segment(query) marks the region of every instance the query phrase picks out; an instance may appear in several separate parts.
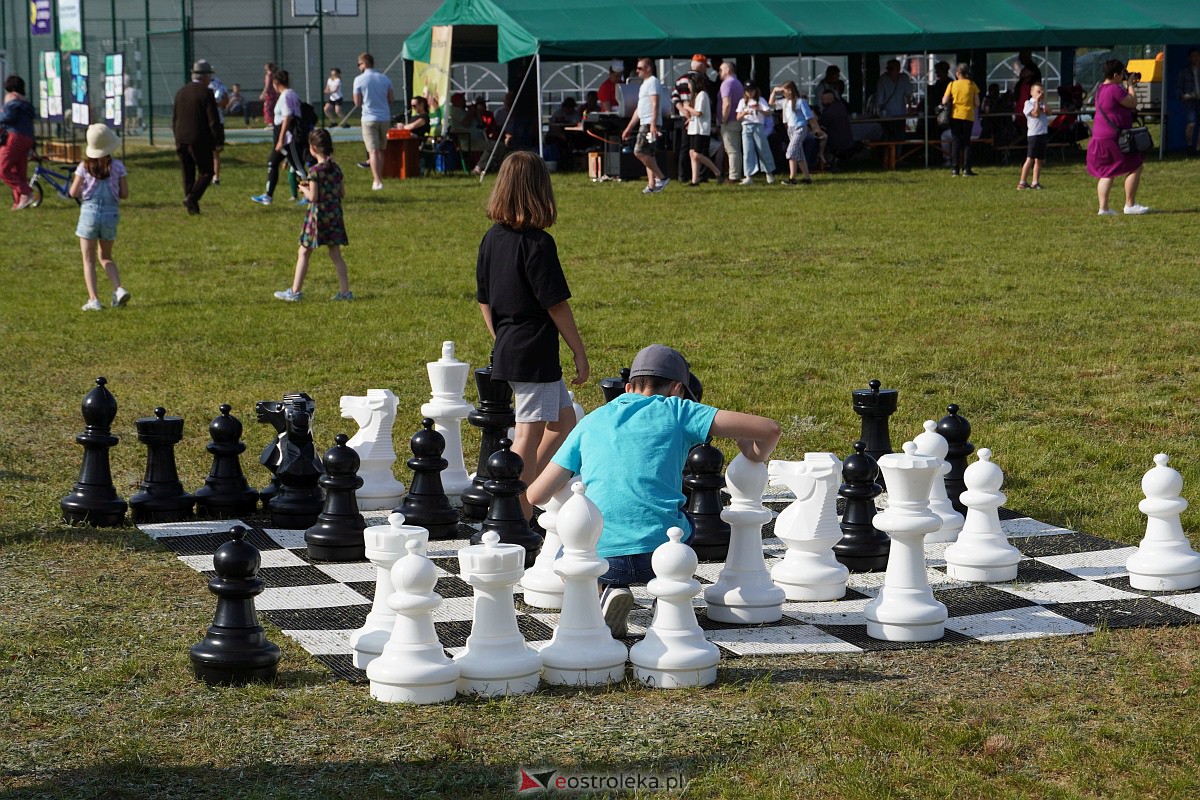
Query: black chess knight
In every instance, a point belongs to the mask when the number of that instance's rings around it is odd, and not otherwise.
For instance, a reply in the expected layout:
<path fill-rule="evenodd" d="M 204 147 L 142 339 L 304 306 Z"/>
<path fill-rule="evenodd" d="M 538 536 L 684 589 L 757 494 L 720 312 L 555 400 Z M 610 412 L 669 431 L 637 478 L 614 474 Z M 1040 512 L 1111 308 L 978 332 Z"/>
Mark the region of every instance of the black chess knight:
<path fill-rule="evenodd" d="M 274 526 L 284 528 L 306 529 L 315 524 L 324 504 L 322 490 L 318 483 L 324 468 L 316 453 L 311 425 L 316 406 L 311 397 L 304 393 L 286 394 L 282 403 L 286 429 L 280 439 L 280 455 L 276 471 L 279 488 L 268 507 Z"/>

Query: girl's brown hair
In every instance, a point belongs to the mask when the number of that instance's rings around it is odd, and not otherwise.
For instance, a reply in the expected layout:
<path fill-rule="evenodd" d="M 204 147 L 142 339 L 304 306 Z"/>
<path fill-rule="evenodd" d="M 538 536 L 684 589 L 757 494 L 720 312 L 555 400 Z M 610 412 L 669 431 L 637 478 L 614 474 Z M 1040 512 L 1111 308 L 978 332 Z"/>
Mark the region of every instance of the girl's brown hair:
<path fill-rule="evenodd" d="M 510 154 L 505 158 L 501 166 L 487 206 L 487 217 L 493 221 L 517 230 L 549 228 L 556 221 L 557 211 L 549 171 L 542 157 L 528 151 L 518 151 Z"/>
<path fill-rule="evenodd" d="M 107 179 L 111 173 L 112 159 L 111 155 L 106 155 L 99 158 L 85 158 L 84 165 L 87 172 L 93 177 L 99 180 Z"/>
<path fill-rule="evenodd" d="M 309 145 L 314 148 L 325 157 L 330 157 L 333 152 L 333 143 L 331 135 L 328 130 L 321 128 L 317 128 L 312 131 L 309 136 Z"/>

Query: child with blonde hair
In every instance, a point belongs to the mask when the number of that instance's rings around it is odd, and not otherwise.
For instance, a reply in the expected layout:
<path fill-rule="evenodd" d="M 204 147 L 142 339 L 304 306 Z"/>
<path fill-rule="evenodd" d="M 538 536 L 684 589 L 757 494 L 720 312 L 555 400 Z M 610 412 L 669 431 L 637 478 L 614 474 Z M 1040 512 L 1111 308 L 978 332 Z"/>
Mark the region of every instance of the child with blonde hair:
<path fill-rule="evenodd" d="M 96 123 L 87 128 L 86 139 L 85 160 L 78 165 L 68 191 L 71 197 L 81 200 L 79 220 L 76 233 L 80 240 L 85 284 L 89 299 L 82 307 L 82 311 L 100 311 L 103 307 L 97 295 L 96 264 L 98 259 L 103 267 L 113 288 L 111 307 L 124 307 L 132 295 L 122 286 L 117 265 L 112 258 L 112 249 L 116 236 L 119 217 L 119 201 L 127 198 L 129 194 L 125 166 L 111 155 L 120 144 L 118 136 L 103 123 Z"/>

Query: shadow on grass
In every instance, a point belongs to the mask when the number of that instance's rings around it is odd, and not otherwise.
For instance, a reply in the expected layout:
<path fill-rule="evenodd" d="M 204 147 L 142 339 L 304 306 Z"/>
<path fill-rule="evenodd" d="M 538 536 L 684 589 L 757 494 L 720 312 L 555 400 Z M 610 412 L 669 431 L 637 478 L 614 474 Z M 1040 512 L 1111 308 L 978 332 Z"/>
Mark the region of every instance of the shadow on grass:
<path fill-rule="evenodd" d="M 810 683 L 833 684 L 854 683 L 869 684 L 905 680 L 905 676 L 852 668 L 798 668 L 782 669 L 765 667 L 757 668 L 729 666 L 729 662 L 722 662 L 719 671 L 721 685 L 758 682 L 773 684 L 796 683 Z"/>

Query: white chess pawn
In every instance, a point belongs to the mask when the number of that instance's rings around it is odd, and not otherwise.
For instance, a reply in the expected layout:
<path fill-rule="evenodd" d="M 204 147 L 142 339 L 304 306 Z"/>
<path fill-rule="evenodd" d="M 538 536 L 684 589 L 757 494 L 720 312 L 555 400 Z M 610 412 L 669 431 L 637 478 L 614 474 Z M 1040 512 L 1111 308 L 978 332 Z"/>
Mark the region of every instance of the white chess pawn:
<path fill-rule="evenodd" d="M 694 550 L 682 543 L 683 531 L 676 526 L 667 531 L 669 541 L 656 549 L 652 556 L 652 566 L 656 577 L 647 584 L 647 590 L 657 599 L 653 620 L 644 638 L 630 648 L 629 656 L 637 679 L 645 685 L 657 688 L 677 688 L 707 685 L 715 681 L 720 652 L 716 645 L 706 639 L 696 619 L 692 599 L 699 591 L 701 584 L 692 576 L 699 562 Z"/>
<path fill-rule="evenodd" d="M 500 543 L 497 532 L 489 531 L 483 535 L 483 544 L 464 547 L 459 551 L 460 577 L 474 588 L 474 611 L 472 627 L 465 649 L 454 657 L 460 668 L 459 693 L 489 696 L 531 693 L 537 689 L 541 667 L 540 654 L 528 645 L 518 628 L 512 590 L 523 573 L 526 551 L 520 545 Z"/>
<path fill-rule="evenodd" d="M 388 605 L 396 614 L 395 624 L 391 635 L 381 654 L 367 666 L 371 696 L 381 701 L 425 704 L 449 701 L 455 697 L 460 670 L 459 665 L 447 657 L 437 635 L 432 613 L 443 601 L 434 590 L 438 574 L 433 563 L 420 552 L 422 546 L 418 539 L 410 538 L 404 543 L 408 554 L 397 560 L 392 569 L 392 581 L 396 590 L 388 597 Z"/>
<path fill-rule="evenodd" d="M 544 510 L 538 521 L 546 533 L 542 546 L 534 563 L 524 574 L 520 583 L 523 590 L 523 600 L 527 605 L 544 609 L 562 609 L 564 589 L 563 578 L 555 572 L 555 566 L 561 546 L 561 540 L 558 531 L 558 520 L 561 507 L 573 495 L 569 484 L 555 494 L 546 502 Z"/>
<path fill-rule="evenodd" d="M 1000 524 L 998 509 L 1006 500 L 1006 495 L 1000 491 L 1003 481 L 1003 473 L 999 466 L 991 463 L 991 450 L 982 447 L 978 452 L 978 460 L 967 467 L 964 473 L 964 482 L 967 488 L 960 496 L 960 501 L 968 508 L 965 522 L 957 541 L 946 548 L 947 575 L 952 579 L 974 582 L 1002 582 L 1016 580 L 1021 553 L 1010 543 Z"/>
<path fill-rule="evenodd" d="M 708 618 L 719 622 L 756 624 L 778 621 L 782 616 L 782 604 L 786 598 L 784 590 L 774 584 L 766 567 L 762 544 L 762 526 L 771 519 L 771 512 L 763 507 L 761 500 L 768 478 L 767 464 L 752 461 L 740 453 L 730 463 L 726 471 L 726 484 L 731 497 L 731 504 L 721 512 L 721 518 L 731 526 L 730 541 L 726 561 L 715 583 L 704 590 Z"/>
<path fill-rule="evenodd" d="M 568 390 L 568 394 L 571 401 L 576 420 L 577 423 L 582 420 L 586 413 L 584 408 L 577 402 L 574 391 Z"/>
<path fill-rule="evenodd" d="M 771 579 L 783 589 L 788 600 L 799 601 L 819 601 L 840 599 L 845 596 L 849 570 L 836 560 L 831 548 L 843 537 L 838 522 L 836 503 L 842 464 L 833 453 L 806 453 L 804 462 L 771 461 L 768 470 L 773 484 L 787 486 L 797 498 L 776 518 L 774 534 L 788 546 L 784 559 L 771 568 Z"/>
<path fill-rule="evenodd" d="M 445 341 L 442 345 L 442 356 L 438 361 L 426 363 L 432 391 L 431 400 L 421 406 L 421 415 L 435 420 L 434 429 L 442 434 L 446 442 L 443 458 L 447 459 L 448 465 L 441 475 L 443 489 L 448 497 L 457 498 L 471 483 L 465 464 L 463 453 L 461 424 L 473 408 L 464 399 L 465 386 L 470 373 L 470 365 L 456 359 L 454 341 Z"/>
<path fill-rule="evenodd" d="M 889 506 L 874 518 L 875 527 L 889 534 L 892 540 L 884 581 L 879 593 L 865 608 L 868 636 L 887 641 L 933 641 L 943 637 L 947 608 L 933 597 L 925 567 L 923 541 L 925 535 L 938 529 L 942 520 L 929 510 L 930 485 L 940 474 L 941 459 L 916 455 L 916 446 L 912 441 L 904 443 L 902 453 L 885 454 L 877 460 L 889 490 Z"/>
<path fill-rule="evenodd" d="M 1141 486 L 1146 498 L 1139 503 L 1139 510 L 1148 516 L 1146 532 L 1136 552 L 1127 559 L 1126 567 L 1130 577 L 1130 585 L 1135 589 L 1155 591 L 1187 590 L 1200 586 L 1200 555 L 1192 549 L 1180 522 L 1180 515 L 1189 505 L 1180 495 L 1183 487 L 1182 475 L 1168 465 L 1169 457 L 1163 453 L 1154 456 L 1156 466 L 1145 473 Z"/>
<path fill-rule="evenodd" d="M 917 455 L 936 457 L 944 461 L 937 478 L 933 481 L 929 498 L 930 510 L 941 518 L 942 524 L 939 530 L 926 536 L 925 543 L 952 542 L 956 540 L 964 524 L 964 517 L 954 507 L 947 494 L 944 479 L 951 469 L 949 463 L 945 461 L 948 451 L 948 443 L 944 437 L 936 431 L 937 423 L 931 419 L 924 422 L 924 433 L 920 434 L 913 440 L 917 446 Z"/>
<path fill-rule="evenodd" d="M 571 488 L 573 495 L 562 506 L 558 514 L 558 529 L 564 552 L 556 563 L 555 569 L 565 586 L 559 623 L 549 644 L 542 648 L 543 677 L 548 683 L 563 685 L 599 685 L 624 679 L 627 651 L 624 644 L 613 638 L 601 611 L 597 579 L 608 570 L 607 561 L 598 556 L 596 547 L 604 525 L 599 509 L 586 497 L 584 483 L 576 481 Z"/>
<path fill-rule="evenodd" d="M 367 616 L 364 626 L 351 634 L 350 645 L 354 652 L 353 665 L 365 670 L 371 662 L 381 654 L 392 632 L 396 618 L 395 613 L 388 604 L 388 599 L 394 591 L 392 580 L 392 567 L 406 553 L 406 542 L 410 540 L 418 541 L 422 554 L 428 541 L 428 531 L 422 527 L 406 525 L 402 513 L 393 513 L 388 516 L 389 525 L 368 526 L 364 531 L 365 555 L 377 568 L 376 589 L 371 610 Z"/>
<path fill-rule="evenodd" d="M 405 485 L 394 477 L 393 470 L 397 457 L 393 444 L 393 427 L 398 405 L 397 396 L 389 389 L 367 389 L 367 396 L 341 396 L 340 401 L 340 413 L 343 418 L 352 419 L 361 427 L 347 442 L 347 446 L 355 450 L 361 460 L 357 476 L 363 480 L 363 485 L 355 492 L 359 511 L 389 509 L 398 505 L 405 491 Z"/>

